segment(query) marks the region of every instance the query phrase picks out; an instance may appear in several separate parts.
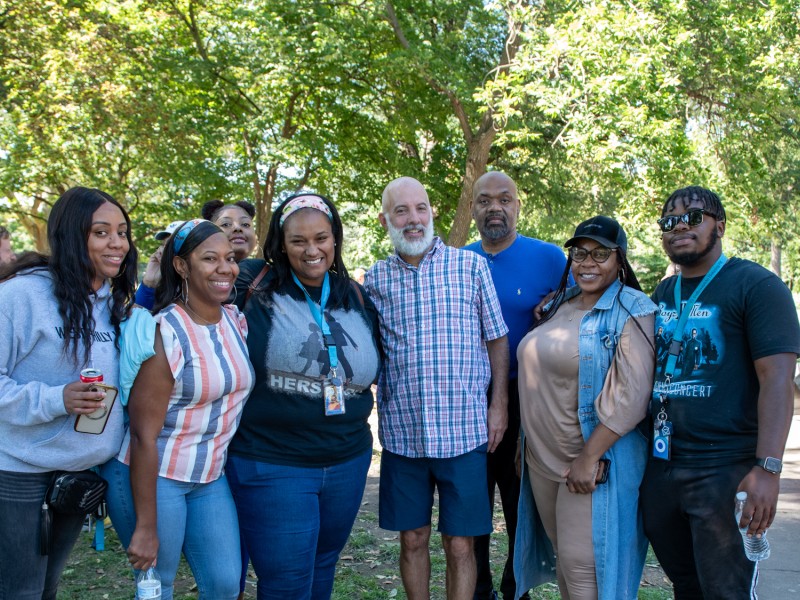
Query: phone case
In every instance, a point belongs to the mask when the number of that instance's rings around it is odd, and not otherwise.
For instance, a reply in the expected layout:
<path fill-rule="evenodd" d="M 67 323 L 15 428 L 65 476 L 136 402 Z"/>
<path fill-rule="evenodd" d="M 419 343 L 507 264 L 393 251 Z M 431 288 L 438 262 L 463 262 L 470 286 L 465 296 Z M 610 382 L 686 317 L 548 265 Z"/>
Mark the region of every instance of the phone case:
<path fill-rule="evenodd" d="M 606 458 L 605 458 L 599 460 L 599 467 L 596 481 L 594 482 L 599 485 L 607 483 L 609 475 L 611 460 Z"/>
<path fill-rule="evenodd" d="M 93 385 L 92 389 L 103 389 L 107 392 L 104 401 L 106 407 L 98 409 L 92 413 L 79 415 L 76 419 L 74 429 L 77 432 L 99 435 L 103 433 L 105 427 L 116 399 L 118 391 L 115 387 L 98 383 Z"/>

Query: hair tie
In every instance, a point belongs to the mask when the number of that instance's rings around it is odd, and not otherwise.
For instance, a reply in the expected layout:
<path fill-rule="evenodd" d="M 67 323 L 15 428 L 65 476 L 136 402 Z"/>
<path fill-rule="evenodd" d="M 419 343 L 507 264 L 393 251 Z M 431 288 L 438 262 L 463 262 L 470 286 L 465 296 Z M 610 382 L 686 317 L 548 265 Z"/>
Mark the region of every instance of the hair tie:
<path fill-rule="evenodd" d="M 325 213 L 332 222 L 333 218 L 332 213 L 330 209 L 320 197 L 315 195 L 301 195 L 292 199 L 285 205 L 279 221 L 280 228 L 282 227 L 287 217 L 295 211 L 305 208 L 311 208 Z"/>
<path fill-rule="evenodd" d="M 173 247 L 175 255 L 179 254 L 180 249 L 191 232 L 200 224 L 208 221 L 204 219 L 195 219 L 184 222 L 174 233 L 173 243 Z"/>

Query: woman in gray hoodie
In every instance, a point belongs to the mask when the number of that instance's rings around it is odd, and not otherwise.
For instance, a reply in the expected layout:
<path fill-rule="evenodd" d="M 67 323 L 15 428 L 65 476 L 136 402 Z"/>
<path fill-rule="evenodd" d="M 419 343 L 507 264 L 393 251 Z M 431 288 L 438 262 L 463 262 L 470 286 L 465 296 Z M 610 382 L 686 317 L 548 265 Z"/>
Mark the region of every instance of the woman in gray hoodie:
<path fill-rule="evenodd" d="M 105 401 L 102 392 L 90 391 L 91 385 L 80 381 L 80 370 L 91 367 L 103 372 L 106 384 L 117 385 L 119 324 L 129 309 L 135 287 L 137 252 L 130 238 L 131 223 L 123 207 L 110 195 L 95 189 L 77 187 L 66 191 L 52 207 L 48 223 L 49 256 L 29 252 L 0 272 L 0 482 L 0 598 L 32 598 L 55 599 L 60 575 L 85 518 L 80 515 L 53 514 L 51 552 L 42 557 L 39 540 L 40 512 L 46 491 L 56 471 L 80 471 L 103 463 L 118 452 L 124 432 L 121 404 L 114 403 L 104 431 L 98 435 L 75 432 L 76 417 L 95 411 Z"/>

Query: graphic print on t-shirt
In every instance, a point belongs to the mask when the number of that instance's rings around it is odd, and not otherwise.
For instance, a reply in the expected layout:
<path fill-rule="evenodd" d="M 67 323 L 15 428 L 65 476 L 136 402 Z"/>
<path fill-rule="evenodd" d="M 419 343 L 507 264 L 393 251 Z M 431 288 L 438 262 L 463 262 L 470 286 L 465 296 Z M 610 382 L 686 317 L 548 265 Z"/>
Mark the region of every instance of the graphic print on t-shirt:
<path fill-rule="evenodd" d="M 656 316 L 656 338 L 658 342 L 658 359 L 654 396 L 664 393 L 670 396 L 679 396 L 689 398 L 708 398 L 714 389 L 715 372 L 720 362 L 724 359 L 725 349 L 724 338 L 720 330 L 719 307 L 698 302 L 693 306 L 682 335 L 683 342 L 672 375 L 671 383 L 667 386 L 664 379 L 669 347 L 673 339 L 679 316 L 674 308 L 662 302 L 659 306 L 659 312 Z"/>
<path fill-rule="evenodd" d="M 324 344 L 320 327 L 313 319 L 305 299 L 297 300 L 288 295 L 275 294 L 273 311 L 282 318 L 273 319 L 271 333 L 266 351 L 265 362 L 269 387 L 279 390 L 317 396 L 322 396 L 322 382 L 330 370 L 330 359 L 328 351 Z M 359 312 L 340 309 L 326 310 L 325 316 L 337 349 L 338 373 L 345 381 L 345 394 L 358 393 L 370 386 L 378 367 L 377 357 L 374 352 L 356 352 L 359 348 L 356 339 L 371 339 L 372 334 L 368 325 Z"/>

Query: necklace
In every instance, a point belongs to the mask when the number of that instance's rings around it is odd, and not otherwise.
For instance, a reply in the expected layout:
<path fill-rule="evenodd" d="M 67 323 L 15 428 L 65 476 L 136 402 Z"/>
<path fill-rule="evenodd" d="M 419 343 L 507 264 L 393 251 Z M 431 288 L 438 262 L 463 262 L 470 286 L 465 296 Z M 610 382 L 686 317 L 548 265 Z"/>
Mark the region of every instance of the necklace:
<path fill-rule="evenodd" d="M 584 309 L 580 304 L 579 295 L 566 302 L 570 309 L 567 316 L 568 317 L 568 321 L 572 322 L 576 315 L 587 312 L 592 309 Z"/>
<path fill-rule="evenodd" d="M 185 309 L 192 315 L 198 319 L 203 322 L 200 324 L 209 325 L 216 325 L 217 323 L 209 321 L 205 319 L 197 313 L 189 306 L 188 302 L 184 301 L 183 304 Z"/>

